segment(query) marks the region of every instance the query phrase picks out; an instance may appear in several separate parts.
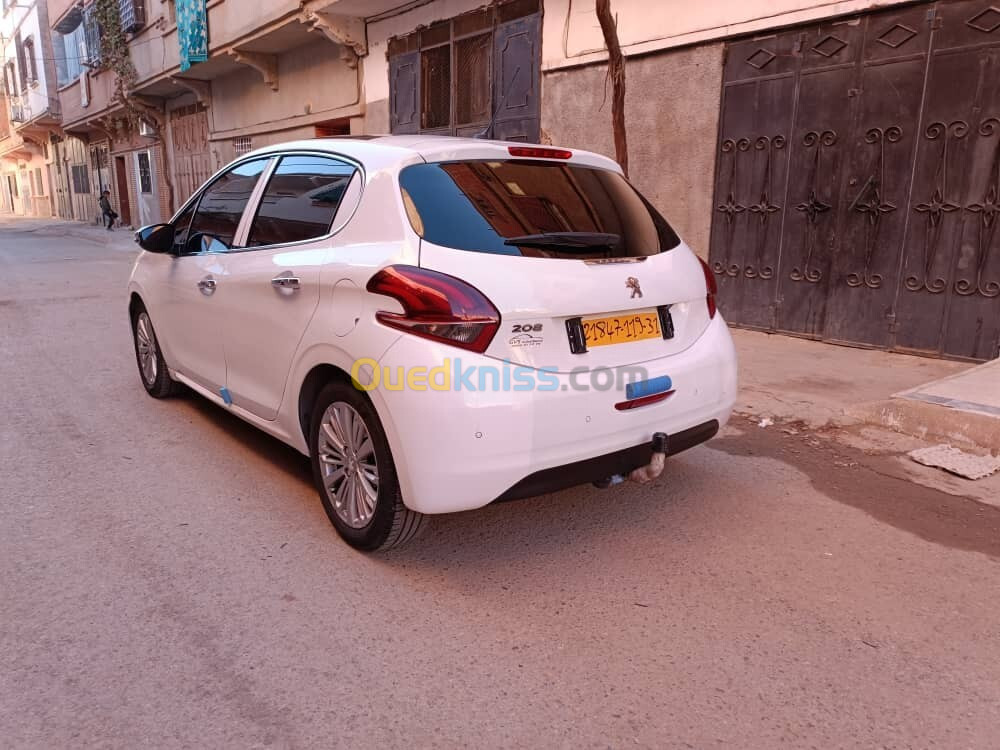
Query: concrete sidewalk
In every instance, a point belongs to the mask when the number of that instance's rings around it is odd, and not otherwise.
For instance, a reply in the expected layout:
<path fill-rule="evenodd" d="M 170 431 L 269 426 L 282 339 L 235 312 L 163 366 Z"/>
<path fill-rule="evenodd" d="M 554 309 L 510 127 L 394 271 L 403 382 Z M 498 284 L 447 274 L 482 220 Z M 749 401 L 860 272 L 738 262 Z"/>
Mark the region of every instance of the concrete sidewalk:
<path fill-rule="evenodd" d="M 944 443 L 976 455 L 1000 454 L 1000 414 L 992 409 L 1000 406 L 1000 360 L 978 366 L 963 363 L 827 344 L 793 337 L 736 329 L 732 331 L 740 357 L 740 396 L 735 410 L 765 427 L 770 419 L 793 423 L 779 428 L 794 435 L 803 431 L 795 423 L 872 456 L 880 473 L 1000 508 L 1000 474 L 974 481 L 917 463 L 907 455 L 910 451 Z M 805 434 L 800 439 L 812 446 L 821 435 Z"/>
<path fill-rule="evenodd" d="M 841 423 L 847 418 L 848 409 L 859 404 L 887 399 L 894 394 L 968 369 L 969 365 L 949 361 L 834 345 L 805 339 L 734 328 L 732 333 L 739 355 L 740 377 L 740 396 L 737 408 L 741 413 L 801 421 L 814 428 Z"/>
<path fill-rule="evenodd" d="M 874 425 L 926 441 L 948 443 L 971 450 L 1000 452 L 1000 360 L 978 366 L 958 362 L 840 346 L 786 336 L 734 329 L 733 334 L 740 357 L 741 392 L 736 411 L 753 417 L 800 421 L 815 429 L 831 426 Z"/>

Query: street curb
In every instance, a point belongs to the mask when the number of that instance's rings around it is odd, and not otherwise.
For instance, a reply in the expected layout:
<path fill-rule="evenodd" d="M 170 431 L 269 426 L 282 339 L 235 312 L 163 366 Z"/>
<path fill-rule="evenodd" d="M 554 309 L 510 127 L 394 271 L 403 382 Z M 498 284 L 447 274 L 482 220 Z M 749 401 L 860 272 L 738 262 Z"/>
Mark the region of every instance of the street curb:
<path fill-rule="evenodd" d="M 903 398 L 891 398 L 886 400 L 861 404 L 846 411 L 848 415 L 867 423 L 884 427 L 898 433 L 928 441 L 948 443 L 958 447 L 974 450 L 987 451 L 994 455 L 1000 455 L 1000 418 L 994 416 Z"/>

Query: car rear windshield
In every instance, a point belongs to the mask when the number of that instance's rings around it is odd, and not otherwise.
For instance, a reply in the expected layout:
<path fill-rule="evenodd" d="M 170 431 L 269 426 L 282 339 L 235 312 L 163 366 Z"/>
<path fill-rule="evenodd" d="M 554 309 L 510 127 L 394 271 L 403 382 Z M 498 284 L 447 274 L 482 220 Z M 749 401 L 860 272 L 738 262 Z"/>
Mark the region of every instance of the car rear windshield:
<path fill-rule="evenodd" d="M 650 256 L 676 247 L 680 240 L 663 217 L 619 173 L 567 163 L 519 160 L 439 162 L 409 166 L 400 172 L 400 182 L 407 213 L 416 232 L 428 242 L 447 247 L 478 252 L 536 257 L 595 259 Z"/>

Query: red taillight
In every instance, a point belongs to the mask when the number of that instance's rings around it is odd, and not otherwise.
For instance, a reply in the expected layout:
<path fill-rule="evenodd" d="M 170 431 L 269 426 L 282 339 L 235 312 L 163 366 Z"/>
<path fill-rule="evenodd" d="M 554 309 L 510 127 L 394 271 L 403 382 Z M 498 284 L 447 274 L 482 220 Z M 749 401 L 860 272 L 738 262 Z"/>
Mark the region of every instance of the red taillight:
<path fill-rule="evenodd" d="M 710 318 L 714 318 L 717 311 L 716 299 L 717 291 L 717 284 L 714 273 L 707 263 L 699 257 L 699 260 L 704 274 L 706 285 L 706 299 Z"/>
<path fill-rule="evenodd" d="M 568 150 L 551 148 L 537 147 L 524 147 L 512 146 L 508 149 L 511 156 L 526 158 L 570 159 L 572 156 L 572 152 Z"/>
<path fill-rule="evenodd" d="M 394 265 L 380 270 L 369 281 L 366 288 L 369 292 L 394 298 L 404 307 L 404 313 L 378 311 L 375 317 L 385 325 L 423 337 L 481 353 L 486 350 L 499 327 L 500 315 L 491 302 L 479 291 L 465 282 L 444 274 L 412 266 Z"/>

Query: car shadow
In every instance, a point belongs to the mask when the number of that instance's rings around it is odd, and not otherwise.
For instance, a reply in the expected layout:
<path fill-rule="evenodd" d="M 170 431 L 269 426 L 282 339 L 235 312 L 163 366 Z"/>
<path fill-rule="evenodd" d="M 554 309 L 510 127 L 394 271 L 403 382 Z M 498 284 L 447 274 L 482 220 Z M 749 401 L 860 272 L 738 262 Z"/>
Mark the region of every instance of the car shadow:
<path fill-rule="evenodd" d="M 587 484 L 532 498 L 492 504 L 476 510 L 425 517 L 426 527 L 418 537 L 400 548 L 364 557 L 382 567 L 439 572 L 447 571 L 456 576 L 453 585 L 476 587 L 478 575 L 508 569 L 511 563 L 530 565 L 575 561 L 589 551 L 615 549 L 623 551 L 635 545 L 637 536 L 658 535 L 678 524 L 678 517 L 687 514 L 687 497 L 678 488 L 692 485 L 683 475 L 696 474 L 702 470 L 690 460 L 704 449 L 699 447 L 669 461 L 666 473 L 646 486 L 628 482 L 603 490 Z M 257 459 L 276 468 L 302 488 L 302 500 L 310 505 L 319 504 L 313 484 L 309 459 L 287 445 L 205 399 L 190 393 L 183 398 L 197 418 L 203 419 L 233 439 Z M 330 525 L 330 544 L 344 544 Z"/>
<path fill-rule="evenodd" d="M 291 478 L 301 483 L 305 489 L 313 490 L 310 460 L 290 446 L 264 432 L 210 401 L 195 394 L 188 392 L 177 399 L 186 403 L 199 418 L 208 421 L 221 431 L 235 439 L 249 452 L 265 460 Z"/>
<path fill-rule="evenodd" d="M 447 570 L 453 584 L 473 590 L 482 585 L 484 575 L 508 576 L 514 567 L 526 572 L 535 567 L 555 567 L 573 576 L 581 562 L 609 555 L 628 558 L 635 550 L 662 543 L 665 536 L 680 535 L 690 518 L 689 497 L 678 487 L 691 486 L 690 481 L 676 481 L 680 476 L 701 470 L 678 460 L 670 463 L 668 472 L 647 486 L 626 483 L 602 490 L 587 484 L 532 498 L 493 504 L 474 511 L 428 517 L 429 526 L 411 543 L 377 556 L 387 566 L 423 569 Z"/>

